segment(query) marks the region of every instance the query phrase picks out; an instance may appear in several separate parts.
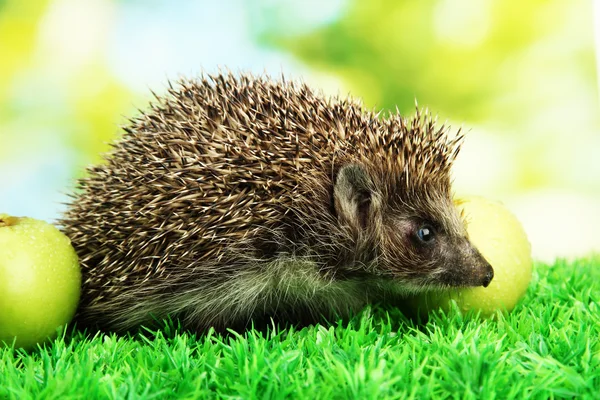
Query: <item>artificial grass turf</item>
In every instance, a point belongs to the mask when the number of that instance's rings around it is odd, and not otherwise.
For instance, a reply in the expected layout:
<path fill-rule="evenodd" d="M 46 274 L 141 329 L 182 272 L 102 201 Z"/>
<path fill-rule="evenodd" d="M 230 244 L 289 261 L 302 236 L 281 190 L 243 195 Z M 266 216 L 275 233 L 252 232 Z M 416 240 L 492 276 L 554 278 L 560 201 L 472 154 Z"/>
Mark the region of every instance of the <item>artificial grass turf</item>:
<path fill-rule="evenodd" d="M 29 353 L 11 348 L 0 348 L 0 398 L 28 399 L 103 398 L 151 399 L 156 398 L 290 398 L 313 399 L 346 398 L 368 399 L 397 398 L 429 398 L 492 399 L 527 398 L 540 399 L 563 398 L 600 398 L 600 258 L 590 258 L 568 263 L 560 260 L 553 265 L 537 264 L 527 295 L 510 314 L 490 320 L 462 316 L 455 310 L 447 314 L 435 313 L 424 324 L 408 319 L 395 309 L 369 308 L 349 322 L 301 329 L 272 329 L 267 332 L 251 331 L 227 335 L 178 333 L 173 323 L 167 323 L 162 331 L 145 331 L 125 336 L 97 334 L 91 338 L 76 330 L 70 330 L 49 344 Z"/>

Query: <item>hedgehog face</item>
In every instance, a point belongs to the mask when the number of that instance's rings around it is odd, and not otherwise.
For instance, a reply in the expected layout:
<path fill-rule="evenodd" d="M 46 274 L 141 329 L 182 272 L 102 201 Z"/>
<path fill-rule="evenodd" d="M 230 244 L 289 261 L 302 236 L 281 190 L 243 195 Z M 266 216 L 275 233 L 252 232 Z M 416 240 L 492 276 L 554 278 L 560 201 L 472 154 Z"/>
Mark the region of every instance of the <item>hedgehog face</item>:
<path fill-rule="evenodd" d="M 391 212 L 383 228 L 384 236 L 382 243 L 382 259 L 380 267 L 390 272 L 392 279 L 396 279 L 415 289 L 469 286 L 488 286 L 493 277 L 493 269 L 467 238 L 463 223 L 459 218 L 452 204 L 449 200 L 442 215 L 432 212 L 414 212 L 414 209 L 406 209 L 401 212 Z"/>
<path fill-rule="evenodd" d="M 422 290 L 428 288 L 471 286 L 488 286 L 493 276 L 493 269 L 467 238 L 465 226 L 447 191 L 436 184 L 426 184 L 418 190 L 419 196 L 413 196 L 397 188 L 385 188 L 374 172 L 359 164 L 349 164 L 339 170 L 334 189 L 335 209 L 343 224 L 351 228 L 359 249 L 373 249 L 372 253 L 377 255 L 374 265 L 375 273 L 388 278 L 411 290 Z"/>

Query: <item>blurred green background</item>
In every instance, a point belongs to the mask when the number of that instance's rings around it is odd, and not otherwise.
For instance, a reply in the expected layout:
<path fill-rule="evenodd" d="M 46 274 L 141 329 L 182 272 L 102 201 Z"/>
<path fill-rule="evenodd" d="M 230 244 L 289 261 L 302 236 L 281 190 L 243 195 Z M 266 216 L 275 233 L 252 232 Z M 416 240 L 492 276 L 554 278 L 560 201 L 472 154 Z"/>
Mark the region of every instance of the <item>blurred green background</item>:
<path fill-rule="evenodd" d="M 400 110 L 403 114 L 413 113 L 415 100 L 452 125 L 470 131 L 454 171 L 456 193 L 477 194 L 501 200 L 519 216 L 530 236 L 535 258 L 573 257 L 600 250 L 600 129 L 597 67 L 594 34 L 600 26 L 600 13 L 591 0 L 432 0 L 410 1 L 388 0 L 283 0 L 184 1 L 178 0 L 0 0 L 0 211 L 52 221 L 60 215 L 69 192 L 87 164 L 98 162 L 108 143 L 119 134 L 118 126 L 147 105 L 151 89 L 161 94 L 170 79 L 218 71 L 219 67 L 300 78 L 328 93 L 362 97 L 368 107 Z"/>

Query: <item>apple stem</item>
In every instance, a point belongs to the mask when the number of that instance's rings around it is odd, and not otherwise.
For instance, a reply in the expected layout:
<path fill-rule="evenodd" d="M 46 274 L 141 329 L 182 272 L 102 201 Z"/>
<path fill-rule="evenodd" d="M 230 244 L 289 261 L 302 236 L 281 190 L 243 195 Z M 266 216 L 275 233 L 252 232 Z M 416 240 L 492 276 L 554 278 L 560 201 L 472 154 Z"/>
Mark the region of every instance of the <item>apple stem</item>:
<path fill-rule="evenodd" d="M 4 217 L 0 217 L 0 228 L 2 227 L 6 227 L 16 225 L 19 219 L 18 217 L 6 216 Z"/>

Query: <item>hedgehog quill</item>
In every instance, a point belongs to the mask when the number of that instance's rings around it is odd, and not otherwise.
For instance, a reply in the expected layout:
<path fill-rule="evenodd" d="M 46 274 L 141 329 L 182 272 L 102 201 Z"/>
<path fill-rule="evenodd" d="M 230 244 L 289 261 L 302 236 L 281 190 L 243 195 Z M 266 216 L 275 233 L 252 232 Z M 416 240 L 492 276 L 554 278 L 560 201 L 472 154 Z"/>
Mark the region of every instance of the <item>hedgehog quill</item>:
<path fill-rule="evenodd" d="M 356 100 L 324 96 L 301 83 L 261 76 L 222 74 L 181 81 L 128 125 L 102 164 L 89 168 L 60 223 L 80 257 L 83 278 L 82 297 L 76 320 L 111 331 L 125 331 L 167 316 L 177 317 L 185 328 L 199 331 L 247 326 L 255 319 L 265 318 L 309 322 L 356 312 L 371 302 L 384 302 L 397 294 L 449 287 L 489 285 L 494 271 L 468 239 L 465 227 L 452 202 L 450 170 L 460 148 L 461 136 L 450 137 L 447 127 L 437 125 L 427 113 L 420 112 L 408 119 L 395 113 L 383 117 L 365 109 Z"/>

